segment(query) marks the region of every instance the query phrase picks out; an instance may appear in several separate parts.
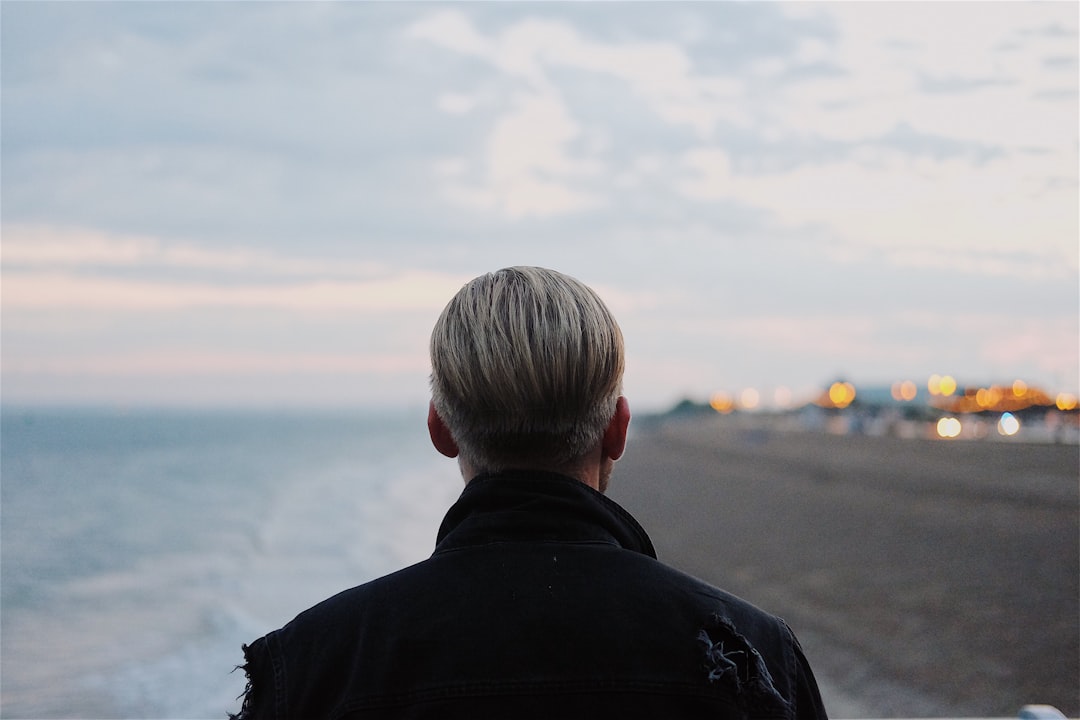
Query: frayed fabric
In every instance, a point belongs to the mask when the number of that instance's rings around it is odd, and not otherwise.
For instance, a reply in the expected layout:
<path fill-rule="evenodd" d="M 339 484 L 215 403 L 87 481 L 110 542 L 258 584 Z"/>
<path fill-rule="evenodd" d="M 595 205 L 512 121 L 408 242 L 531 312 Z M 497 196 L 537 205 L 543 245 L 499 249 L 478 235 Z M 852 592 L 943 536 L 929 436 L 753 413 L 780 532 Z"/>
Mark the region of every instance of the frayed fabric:
<path fill-rule="evenodd" d="M 740 705 L 748 714 L 786 717 L 790 712 L 790 705 L 777 690 L 772 677 L 761 654 L 752 646 L 746 638 L 737 632 L 729 619 L 715 614 L 708 628 L 700 630 L 697 639 L 704 647 L 704 668 L 709 683 L 723 682 L 728 684 Z"/>
<path fill-rule="evenodd" d="M 233 672 L 237 670 L 243 670 L 246 677 L 246 684 L 244 690 L 237 699 L 244 698 L 241 707 L 237 714 L 227 713 L 228 720 L 251 720 L 252 717 L 251 712 L 253 696 L 253 686 L 248 657 L 249 646 L 245 644 L 241 646 L 247 661 L 242 665 L 238 665 L 234 667 Z"/>

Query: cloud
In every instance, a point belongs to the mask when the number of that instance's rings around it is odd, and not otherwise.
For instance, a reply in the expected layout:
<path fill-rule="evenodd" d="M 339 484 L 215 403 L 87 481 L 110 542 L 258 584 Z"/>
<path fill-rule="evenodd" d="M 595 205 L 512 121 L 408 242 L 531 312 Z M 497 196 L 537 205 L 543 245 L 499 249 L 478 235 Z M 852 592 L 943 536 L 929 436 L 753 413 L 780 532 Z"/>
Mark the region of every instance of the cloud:
<path fill-rule="evenodd" d="M 429 372 L 429 364 L 425 353 L 363 353 L 341 354 L 293 352 L 217 351 L 199 351 L 187 348 L 161 350 L 141 350 L 118 353 L 90 353 L 77 356 L 49 356 L 5 358 L 5 371 L 22 375 L 97 376 L 136 376 L 151 377 L 223 375 L 365 375 L 410 375 Z"/>
<path fill-rule="evenodd" d="M 786 227 L 825 226 L 845 240 L 838 260 L 883 249 L 888 259 L 898 267 L 949 266 L 960 272 L 1041 279 L 1062 279 L 1074 276 L 1078 268 L 1076 181 L 1054 189 L 1040 187 L 1048 172 L 1056 170 L 1056 161 L 1038 155 L 1001 157 L 976 166 L 962 159 L 911 158 L 900 152 L 867 147 L 857 158 L 773 174 L 736 174 L 728 154 L 723 148 L 705 147 L 686 152 L 682 158 L 690 175 L 677 186 L 685 196 L 704 202 L 728 198 L 769 210 Z M 1023 264 L 1011 261 L 1017 247 L 1038 248 Z"/>
<path fill-rule="evenodd" d="M 709 138 L 721 119 L 744 124 L 750 120 L 737 102 L 744 95 L 743 80 L 729 76 L 702 77 L 694 73 L 694 64 L 684 48 L 672 41 L 631 41 L 608 43 L 586 39 L 575 29 L 565 23 L 527 19 L 508 28 L 502 36 L 494 62 L 505 74 L 521 76 L 537 87 L 550 86 L 550 73 L 563 69 L 600 75 L 622 82 L 660 118 L 673 125 L 690 127 L 702 138 Z"/>
<path fill-rule="evenodd" d="M 691 63 L 684 50 L 674 43 L 650 42 L 611 44 L 586 40 L 566 22 L 526 18 L 489 37 L 482 35 L 463 12 L 452 10 L 435 13 L 414 24 L 406 34 L 442 48 L 486 61 L 495 71 L 520 83 L 512 93 L 509 108 L 495 119 L 483 151 L 481 185 L 453 182 L 445 191 L 450 200 L 475 208 L 497 211 L 511 219 L 533 216 L 557 216 L 606 205 L 597 193 L 577 182 L 583 177 L 597 178 L 610 171 L 596 148 L 581 144 L 584 131 L 572 112 L 554 75 L 565 70 L 595 74 L 623 83 L 665 122 L 689 127 L 708 138 L 720 117 L 746 123 L 748 119 L 734 100 L 741 92 L 740 82 L 730 78 L 692 78 Z M 450 114 L 463 114 L 473 108 L 475 100 L 469 95 L 443 93 L 439 98 L 439 107 Z"/>
<path fill-rule="evenodd" d="M 203 307 L 230 308 L 271 308 L 285 310 L 310 311 L 344 310 L 375 313 L 441 308 L 463 283 L 462 278 L 419 271 L 403 271 L 387 279 L 362 282 L 320 281 L 280 284 L 248 283 L 237 287 L 194 282 L 156 282 L 115 278 L 88 277 L 56 272 L 21 272 L 4 275 L 3 302 L 5 311 L 20 310 L 66 309 L 74 311 L 109 311 L 143 313 Z"/>
<path fill-rule="evenodd" d="M 77 268 L 140 267 L 144 269 L 166 268 L 196 270 L 247 272 L 276 276 L 338 276 L 377 277 L 386 273 L 386 268 L 379 264 L 360 261 L 343 262 L 316 258 L 284 255 L 275 252 L 233 247 L 222 248 L 202 246 L 183 242 L 165 242 L 155 237 L 112 233 L 96 229 L 13 223 L 4 225 L 4 241 L 0 252 L 6 271 L 21 268 Z"/>
<path fill-rule="evenodd" d="M 490 56 L 492 50 L 490 42 L 481 36 L 467 17 L 461 12 L 454 10 L 443 10 L 431 14 L 412 24 L 404 33 L 408 37 L 428 41 L 439 46 L 462 54 L 481 57 Z"/>
<path fill-rule="evenodd" d="M 508 108 L 493 120 L 479 160 L 458 156 L 457 173 L 438 172 L 446 197 L 459 204 L 513 219 L 555 216 L 620 207 L 644 191 L 615 117 L 584 120 L 582 98 L 569 92 L 579 74 L 627 89 L 665 126 L 689 128 L 698 142 L 679 152 L 658 146 L 631 148 L 635 155 L 682 158 L 682 174 L 672 174 L 665 190 L 700 203 L 726 200 L 766 211 L 787 228 L 821 227 L 843 239 L 842 253 L 882 250 L 901 267 L 924 266 L 931 248 L 945 248 L 938 256 L 964 272 L 1054 278 L 1077 269 L 1075 209 L 1075 101 L 1033 111 L 1033 93 L 1074 80 L 1075 73 L 1048 73 L 1040 53 L 1001 51 L 1005 42 L 1025 43 L 1023 9 L 1002 3 L 979 13 L 979 33 L 956 32 L 973 20 L 968 6 L 935 6 L 922 13 L 878 3 L 834 6 L 781 6 L 791 19 L 810 14 L 826 16 L 836 29 L 831 38 L 802 37 L 787 55 L 763 55 L 742 74 L 704 73 L 687 46 L 652 40 L 605 41 L 587 37 L 566 21 L 526 17 L 484 34 L 462 10 L 439 11 L 412 26 L 412 37 L 487 63 L 496 73 L 517 83 Z M 1019 264 L 1004 260 L 1019 240 L 1046 250 L 1045 261 Z M 1076 42 L 1074 34 L 1044 39 L 1053 58 Z M 784 149 L 783 167 L 768 167 L 778 148 Z M 582 140 L 601 134 L 606 138 L 601 150 Z M 1047 177 L 1062 178 L 1061 187 L 1047 187 Z"/>
<path fill-rule="evenodd" d="M 95 230 L 67 230 L 38 226 L 17 224 L 4 226 L 4 241 L 0 248 L 0 256 L 6 269 L 31 266 L 130 266 L 146 263 L 150 258 L 160 254 L 159 243 L 154 239 L 146 237 L 116 237 L 104 232 Z"/>
<path fill-rule="evenodd" d="M 835 40 L 828 52 L 829 61 L 847 71 L 842 76 L 807 78 L 777 97 L 776 110 L 797 121 L 800 130 L 833 139 L 856 141 L 885 133 L 901 122 L 920 132 L 997 146 L 1041 145 L 1071 141 L 1076 125 L 1075 103 L 1033 110 L 1031 102 L 1035 93 L 1064 87 L 1076 89 L 1076 73 L 1046 73 L 1042 53 L 1056 54 L 1058 48 L 1075 54 L 1076 20 L 1074 9 L 1066 3 L 1039 6 L 1071 28 L 1057 37 L 1040 37 L 1035 45 L 1026 28 L 1035 19 L 1030 6 L 1018 3 L 995 3 L 974 7 L 963 3 L 934 3 L 920 6 L 921 13 L 900 3 L 843 3 L 803 6 L 797 3 L 783 6 L 789 14 L 824 13 L 836 28 Z"/>
<path fill-rule="evenodd" d="M 488 140 L 484 163 L 484 183 L 478 186 L 459 184 L 449 187 L 446 192 L 451 199 L 479 208 L 496 209 L 511 219 L 565 214 L 597 206 L 600 202 L 594 194 L 576 187 L 574 179 L 598 175 L 603 169 L 596 160 L 575 158 L 566 149 L 581 133 L 579 126 L 572 120 L 559 96 L 553 93 L 540 94 L 521 94 L 517 96 L 514 110 L 498 119 Z"/>
<path fill-rule="evenodd" d="M 468 95 L 457 93 L 442 93 L 437 100 L 437 105 L 442 111 L 452 115 L 464 115 L 469 113 L 475 108 L 477 103 L 476 99 Z"/>
<path fill-rule="evenodd" d="M 5 312 L 64 308 L 73 311 L 113 311 L 141 313 L 204 307 L 269 308 L 314 311 L 345 310 L 363 312 L 385 312 L 439 309 L 469 278 L 457 274 L 408 269 L 392 269 L 371 263 L 288 256 L 270 252 L 231 248 L 222 250 L 183 243 L 168 243 L 152 237 L 117 236 L 98 231 L 17 225 L 6 228 L 2 256 L 4 266 L 3 301 Z M 222 273 L 231 278 L 222 282 Z"/>

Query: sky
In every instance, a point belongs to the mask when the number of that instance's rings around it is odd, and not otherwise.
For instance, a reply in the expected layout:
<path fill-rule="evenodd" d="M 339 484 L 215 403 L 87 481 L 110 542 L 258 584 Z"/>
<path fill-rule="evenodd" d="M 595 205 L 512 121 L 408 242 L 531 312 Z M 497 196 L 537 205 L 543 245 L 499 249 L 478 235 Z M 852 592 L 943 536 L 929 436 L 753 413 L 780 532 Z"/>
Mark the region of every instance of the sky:
<path fill-rule="evenodd" d="M 624 390 L 635 408 L 662 410 L 680 400 L 756 388 L 765 399 L 786 387 L 797 400 L 841 377 L 864 386 L 950 373 L 963 386 L 1022 379 L 1051 391 L 1076 391 L 1080 369 L 1080 263 L 1078 259 L 1078 3 L 509 3 L 17 2 L 0 3 L 2 402 L 14 405 L 424 407 L 428 396 L 427 338 L 440 310 L 461 285 L 479 274 L 511 265 L 542 265 L 567 273 L 596 288 L 621 322 L 629 356 Z"/>

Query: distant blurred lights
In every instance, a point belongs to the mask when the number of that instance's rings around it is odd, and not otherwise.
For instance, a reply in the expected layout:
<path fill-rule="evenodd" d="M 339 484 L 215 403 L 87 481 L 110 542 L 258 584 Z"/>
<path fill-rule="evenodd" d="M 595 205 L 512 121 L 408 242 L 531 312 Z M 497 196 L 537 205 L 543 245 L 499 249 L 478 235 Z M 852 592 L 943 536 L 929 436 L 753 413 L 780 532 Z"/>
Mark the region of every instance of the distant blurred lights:
<path fill-rule="evenodd" d="M 994 412 L 1011 411 L 1004 425 L 998 425 L 1003 436 L 1016 433 L 1003 431 L 1015 424 L 1019 428 L 1019 421 L 1011 413 L 1034 404 L 1050 406 L 1055 405 L 1060 412 L 1075 412 L 1080 406 L 1080 397 L 1074 392 L 1060 392 L 1053 400 L 1040 391 L 1031 387 L 1023 380 L 1017 379 L 1010 385 L 990 385 L 986 387 L 969 387 L 963 390 L 959 399 L 948 401 L 952 412 Z M 753 410 L 763 406 L 763 392 L 751 386 L 736 393 L 717 392 L 710 399 L 710 406 L 719 413 L 727 414 L 740 409 Z M 856 398 L 856 388 L 851 382 L 837 381 L 829 387 L 823 398 L 815 402 L 824 407 L 847 408 Z M 944 398 L 956 395 L 960 387 L 953 376 L 934 374 L 928 378 L 927 387 L 931 395 Z M 917 399 L 919 388 L 915 382 L 907 380 L 893 383 L 890 388 L 891 397 L 898 402 L 908 402 Z M 766 405 L 771 398 L 771 407 L 790 408 L 794 400 L 794 392 L 788 386 L 778 386 L 764 396 Z M 943 437 L 956 437 L 941 433 L 942 428 L 953 428 L 951 420 L 947 424 L 939 424 L 939 434 Z"/>
<path fill-rule="evenodd" d="M 993 386 L 989 388 L 982 388 L 978 389 L 975 395 L 976 402 L 979 407 L 983 409 L 991 408 L 1001 401 L 1004 393 L 1000 387 Z"/>
<path fill-rule="evenodd" d="M 899 401 L 910 401 L 916 398 L 918 389 L 916 384 L 909 380 L 893 383 L 891 393 L 894 400 Z"/>
<path fill-rule="evenodd" d="M 734 409 L 734 401 L 732 397 L 726 393 L 719 392 L 714 394 L 710 400 L 710 404 L 713 409 L 723 414 L 731 413 Z"/>
<path fill-rule="evenodd" d="M 932 374 L 929 379 L 927 386 L 931 395 L 936 396 L 951 396 L 956 392 L 957 384 L 956 379 L 949 375 L 944 375 Z"/>
<path fill-rule="evenodd" d="M 1013 436 L 1019 431 L 1020 425 L 1019 421 L 1012 413 L 1006 412 L 1002 414 L 998 424 L 998 432 L 1004 436 Z"/>
<path fill-rule="evenodd" d="M 838 408 L 844 408 L 851 404 L 855 398 L 856 394 L 854 386 L 849 382 L 842 382 L 838 381 L 833 383 L 830 387 L 828 393 L 831 403 Z"/>
<path fill-rule="evenodd" d="M 901 396 L 906 401 L 910 401 L 916 398 L 918 391 L 917 385 L 912 381 L 908 380 L 901 383 Z"/>
<path fill-rule="evenodd" d="M 960 420 L 954 417 L 944 417 L 939 420 L 937 424 L 937 432 L 940 437 L 945 438 L 956 438 L 961 434 L 962 426 Z"/>

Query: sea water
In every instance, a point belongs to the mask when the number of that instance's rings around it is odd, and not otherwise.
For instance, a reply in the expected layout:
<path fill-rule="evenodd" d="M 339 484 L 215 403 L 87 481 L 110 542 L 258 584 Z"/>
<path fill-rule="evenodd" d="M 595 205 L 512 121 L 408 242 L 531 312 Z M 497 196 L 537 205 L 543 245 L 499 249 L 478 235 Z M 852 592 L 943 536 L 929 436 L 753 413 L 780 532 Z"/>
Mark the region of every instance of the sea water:
<path fill-rule="evenodd" d="M 392 413 L 304 412 L 74 411 L 5 408 L 0 420 L 0 716 L 6 718 L 222 718 L 240 707 L 236 699 L 245 686 L 240 646 L 291 620 L 299 611 L 339 591 L 420 560 L 431 553 L 440 519 L 463 487 L 454 463 L 438 455 L 427 440 L 424 409 Z"/>

